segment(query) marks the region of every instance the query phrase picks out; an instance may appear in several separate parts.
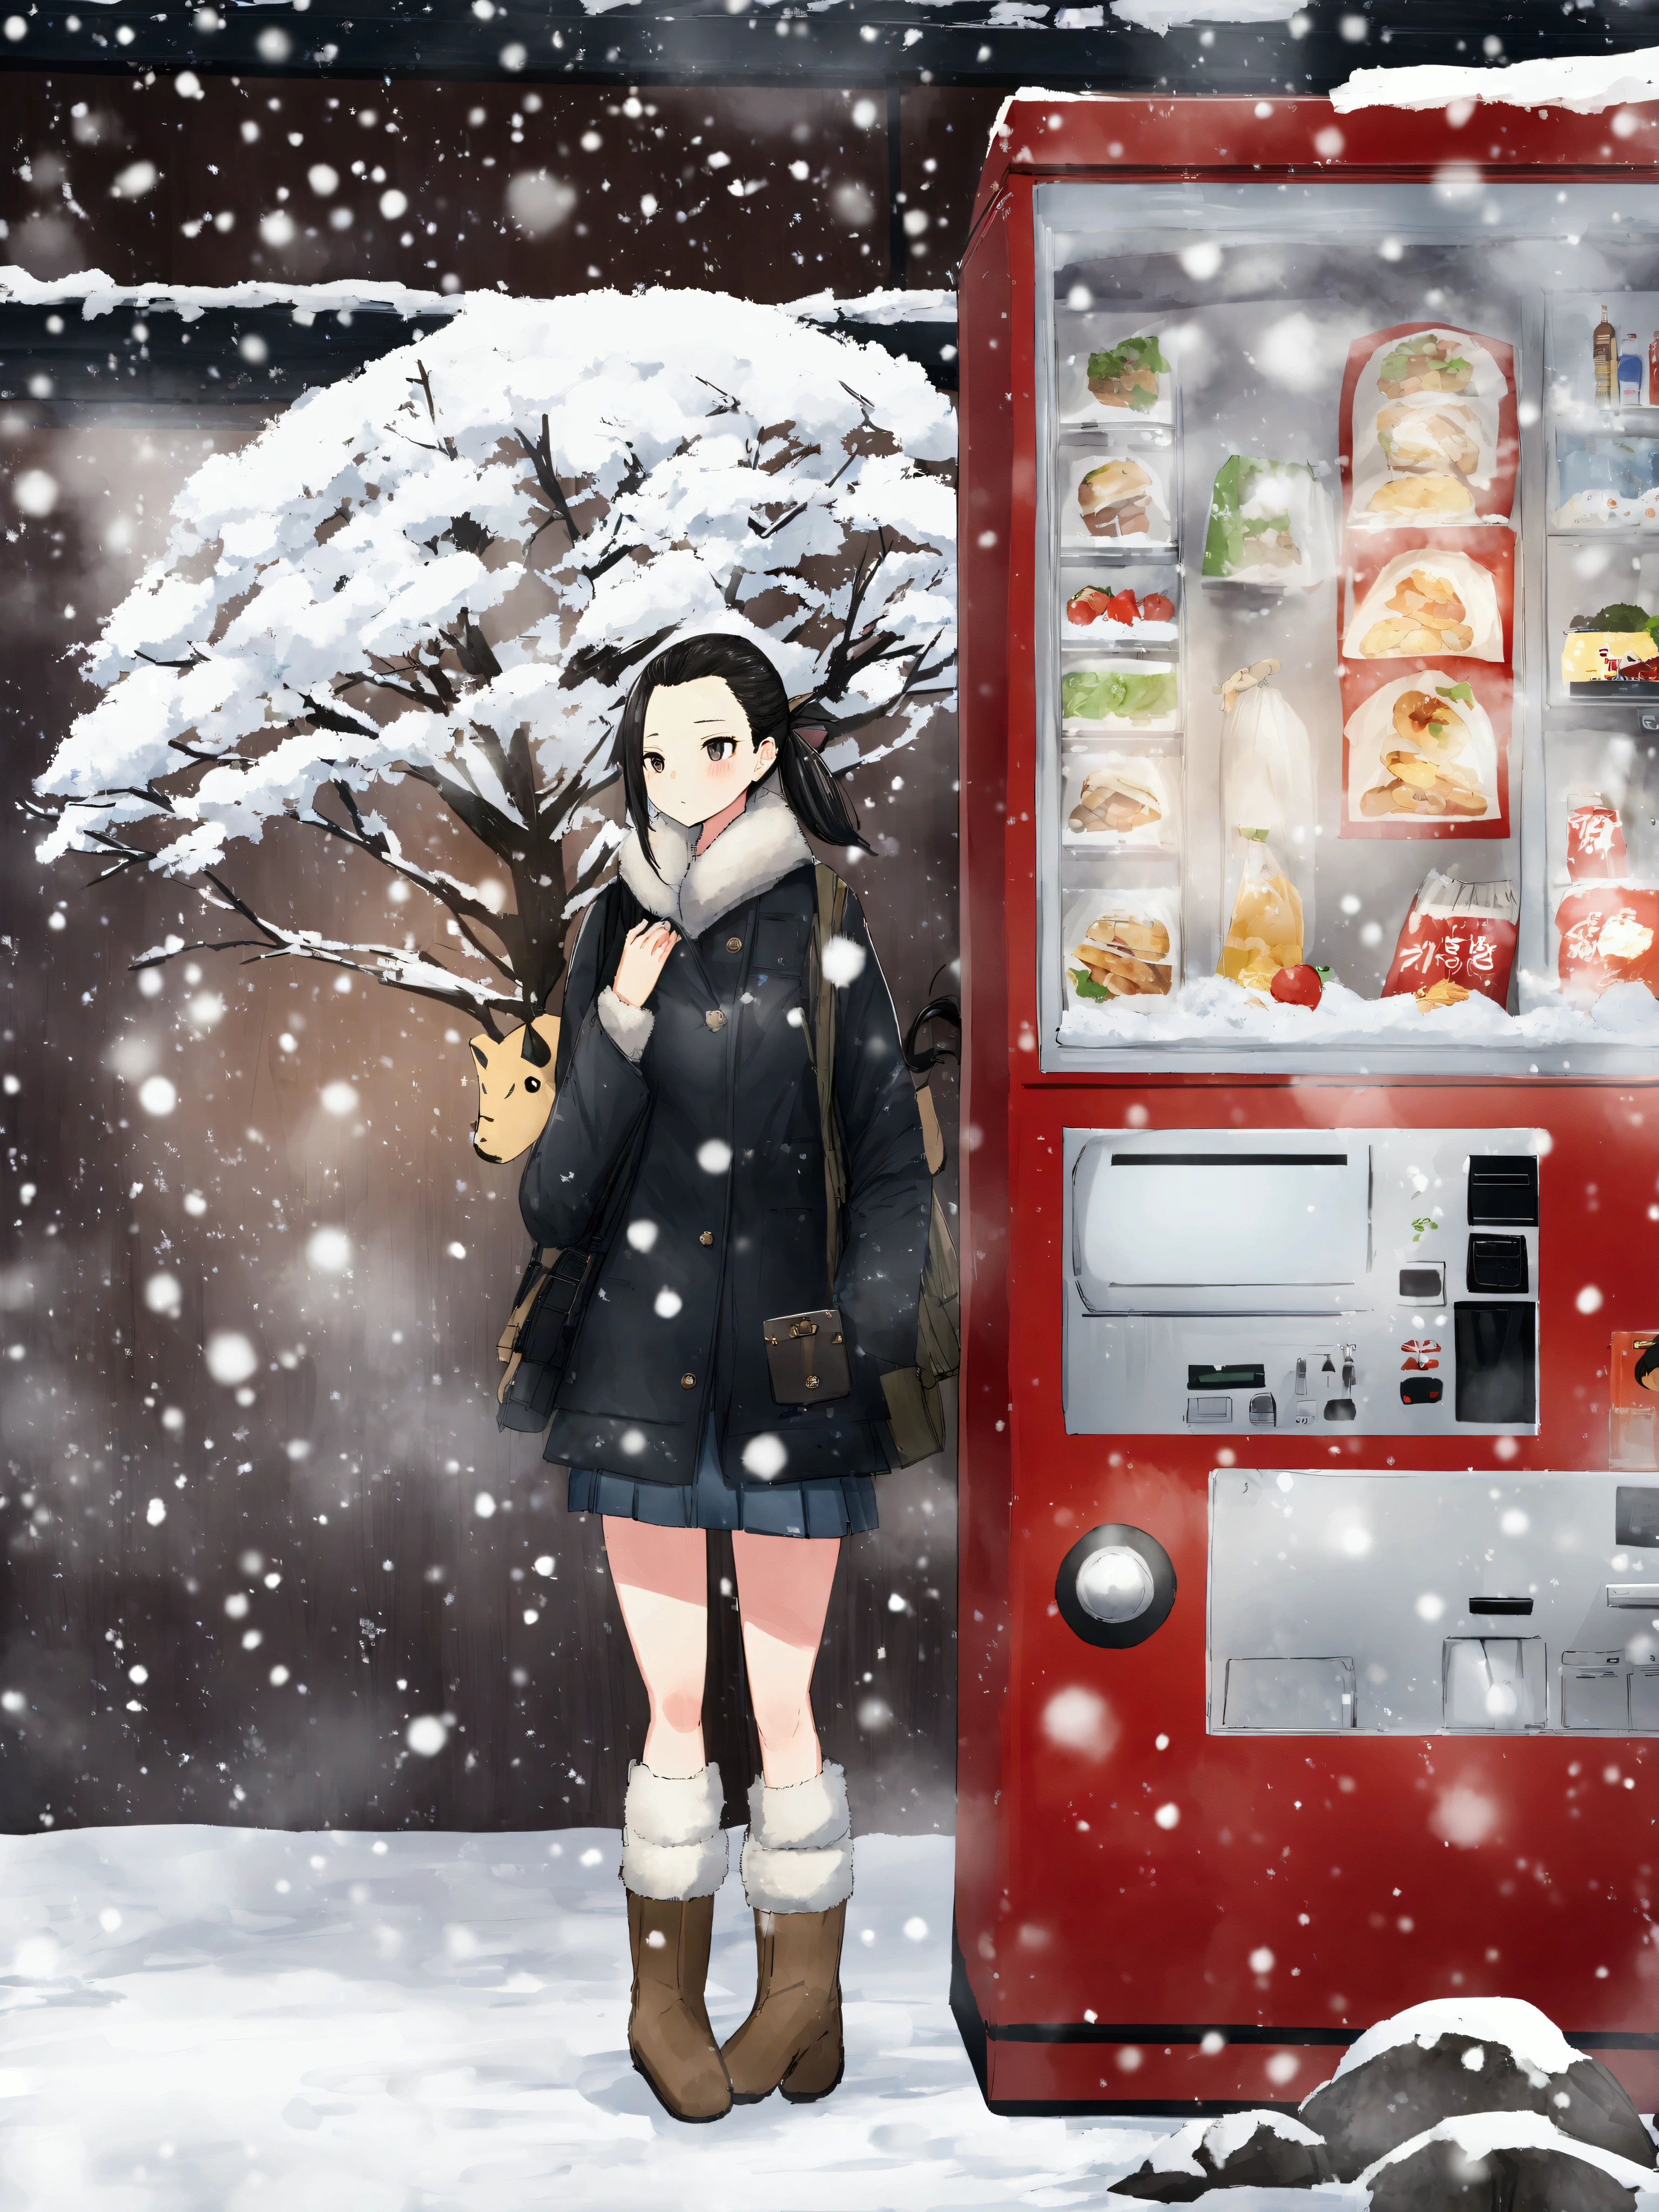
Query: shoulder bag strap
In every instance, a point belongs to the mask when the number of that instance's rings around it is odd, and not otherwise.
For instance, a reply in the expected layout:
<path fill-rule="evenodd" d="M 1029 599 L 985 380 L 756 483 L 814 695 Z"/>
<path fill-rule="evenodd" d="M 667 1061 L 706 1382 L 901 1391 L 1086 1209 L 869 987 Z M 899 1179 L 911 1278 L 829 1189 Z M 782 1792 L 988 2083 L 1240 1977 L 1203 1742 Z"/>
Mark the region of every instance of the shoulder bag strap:
<path fill-rule="evenodd" d="M 812 927 L 808 972 L 807 1041 L 817 1082 L 826 1188 L 829 1297 L 833 1305 L 840 1250 L 842 1215 L 848 1188 L 846 1154 L 835 1100 L 835 1066 L 837 1015 L 836 987 L 825 985 L 822 963 L 823 946 L 830 937 L 841 933 L 848 889 L 830 867 L 821 862 L 815 864 L 817 909 Z"/>

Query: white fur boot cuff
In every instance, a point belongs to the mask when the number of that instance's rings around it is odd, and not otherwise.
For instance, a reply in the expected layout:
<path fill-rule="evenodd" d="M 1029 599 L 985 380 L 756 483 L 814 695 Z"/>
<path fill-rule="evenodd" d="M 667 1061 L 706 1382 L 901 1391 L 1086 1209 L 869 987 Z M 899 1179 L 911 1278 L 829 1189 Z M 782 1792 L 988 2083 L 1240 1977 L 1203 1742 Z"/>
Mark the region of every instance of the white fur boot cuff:
<path fill-rule="evenodd" d="M 742 1852 L 741 1869 L 749 1904 L 757 1911 L 791 1913 L 826 1911 L 848 1900 L 853 1887 L 853 1849 L 844 1769 L 827 1761 L 819 1775 L 797 1784 L 771 1789 L 757 1778 L 749 1791 L 750 1832 Z"/>
<path fill-rule="evenodd" d="M 714 1893 L 722 1884 L 729 1867 L 729 1840 L 720 1825 L 724 1794 L 717 1765 L 712 1761 L 696 1776 L 685 1778 L 660 1777 L 639 1762 L 632 1762 L 625 1800 L 621 1875 L 626 1887 L 637 1896 L 660 1901 L 683 1901 Z"/>
<path fill-rule="evenodd" d="M 750 1833 L 755 1842 L 767 1850 L 811 1848 L 839 1842 L 850 1838 L 850 1818 L 844 1771 L 837 1764 L 826 1761 L 818 1775 L 797 1784 L 771 1788 L 757 1778 L 749 1792 Z"/>

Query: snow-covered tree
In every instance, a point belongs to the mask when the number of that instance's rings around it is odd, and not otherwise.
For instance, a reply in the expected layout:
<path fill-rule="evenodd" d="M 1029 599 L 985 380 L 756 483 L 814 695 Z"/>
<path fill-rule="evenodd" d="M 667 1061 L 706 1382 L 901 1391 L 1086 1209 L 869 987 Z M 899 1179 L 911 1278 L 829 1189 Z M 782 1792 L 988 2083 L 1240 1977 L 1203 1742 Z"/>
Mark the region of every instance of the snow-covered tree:
<path fill-rule="evenodd" d="M 569 918 L 596 890 L 620 831 L 594 799 L 612 779 L 611 735 L 631 678 L 649 655 L 679 634 L 719 627 L 759 638 L 806 714 L 827 726 L 826 758 L 838 772 L 908 742 L 953 695 L 954 418 L 916 366 L 735 298 L 661 291 L 538 301 L 480 296 L 433 334 L 300 401 L 244 450 L 210 459 L 178 495 L 169 545 L 116 609 L 83 666 L 104 696 L 75 721 L 35 787 L 43 862 L 83 852 L 106 861 L 99 879 L 142 869 L 191 881 L 232 918 L 211 946 L 349 967 L 501 1028 L 538 1012 L 562 972 Z M 456 925 L 457 965 L 404 945 L 331 940 L 298 916 L 261 911 L 235 888 L 237 850 L 283 822 L 395 873 Z M 386 819 L 375 789 L 413 781 L 463 823 L 511 883 L 470 882 L 442 864 L 437 839 Z M 198 949 L 170 939 L 137 964 Z"/>

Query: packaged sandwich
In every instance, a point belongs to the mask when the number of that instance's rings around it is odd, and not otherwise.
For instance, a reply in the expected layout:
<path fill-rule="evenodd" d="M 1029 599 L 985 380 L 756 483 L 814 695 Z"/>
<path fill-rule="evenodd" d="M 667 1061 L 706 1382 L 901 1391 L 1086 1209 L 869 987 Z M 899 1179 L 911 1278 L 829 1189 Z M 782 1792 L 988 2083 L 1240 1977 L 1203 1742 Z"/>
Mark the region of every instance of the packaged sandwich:
<path fill-rule="evenodd" d="M 1111 327 L 1105 317 L 1095 315 L 1079 320 L 1077 341 L 1059 356 L 1056 364 L 1056 385 L 1061 421 L 1067 424 L 1110 421 L 1169 423 L 1173 422 L 1173 368 L 1156 331 L 1123 331 Z"/>
<path fill-rule="evenodd" d="M 1357 661 L 1452 656 L 1509 664 L 1513 603 L 1514 539 L 1509 532 L 1472 531 L 1428 541 L 1414 533 L 1365 535 L 1351 541 L 1350 606 L 1340 648 L 1346 659 Z"/>
<path fill-rule="evenodd" d="M 1229 921 L 1217 972 L 1261 994 L 1271 994 L 1273 978 L 1281 969 L 1300 967 L 1305 957 L 1302 900 L 1262 831 L 1242 829 L 1229 840 L 1228 878 L 1237 882 L 1231 900 Z"/>
<path fill-rule="evenodd" d="M 1555 921 L 1559 933 L 1558 974 L 1564 993 L 1577 998 L 1595 998 L 1613 981 L 1637 981 L 1659 998 L 1659 888 L 1626 883 L 1577 885 L 1562 895 L 1556 904 Z"/>
<path fill-rule="evenodd" d="M 1070 487 L 1064 514 L 1063 533 L 1068 543 L 1097 547 L 1119 543 L 1129 550 L 1170 544 L 1173 538 L 1169 480 L 1170 454 L 1147 446 L 1132 452 L 1101 453 L 1098 450 L 1072 457 L 1069 465 Z"/>
<path fill-rule="evenodd" d="M 1065 969 L 1068 998 L 1073 1005 L 1103 1005 L 1117 1001 L 1153 1001 L 1167 997 L 1180 976 L 1179 893 L 1170 888 L 1148 888 L 1121 893 L 1088 892 L 1069 903 L 1066 917 Z"/>
<path fill-rule="evenodd" d="M 1174 662 L 1151 660 L 1100 661 L 1066 667 L 1061 676 L 1061 713 L 1066 724 L 1142 730 L 1174 729 L 1179 725 L 1178 679 Z"/>
<path fill-rule="evenodd" d="M 1324 465 L 1258 459 L 1236 453 L 1224 459 L 1214 480 L 1202 564 L 1205 580 L 1310 587 L 1326 580 L 1332 572 L 1332 532 L 1329 501 L 1319 479 Z"/>
<path fill-rule="evenodd" d="M 1072 844 L 1103 844 L 1163 849 L 1173 846 L 1176 836 L 1176 809 L 1179 769 L 1178 757 L 1132 757 L 1116 753 L 1084 753 L 1069 757 L 1065 763 L 1063 802 L 1066 842 Z"/>
<path fill-rule="evenodd" d="M 1356 340 L 1350 349 L 1340 408 L 1340 432 L 1352 523 L 1364 527 L 1413 523 L 1437 527 L 1480 521 L 1508 521 L 1513 512 L 1518 449 L 1512 346 L 1503 341 L 1437 325 L 1407 324 Z"/>
<path fill-rule="evenodd" d="M 1432 868 L 1423 880 L 1401 931 L 1381 995 L 1424 994 L 1439 990 L 1434 1004 L 1477 992 L 1502 1006 L 1506 1004 L 1517 934 L 1519 906 L 1515 884 L 1508 880 L 1468 884 Z"/>
<path fill-rule="evenodd" d="M 1483 679 L 1502 726 L 1502 737 L 1468 669 L 1426 666 L 1388 680 L 1357 700 L 1345 719 L 1343 836 L 1382 831 L 1397 836 L 1507 835 L 1507 745 L 1510 700 L 1507 677 Z M 1345 697 L 1358 693 L 1363 679 L 1355 674 L 1345 682 Z"/>

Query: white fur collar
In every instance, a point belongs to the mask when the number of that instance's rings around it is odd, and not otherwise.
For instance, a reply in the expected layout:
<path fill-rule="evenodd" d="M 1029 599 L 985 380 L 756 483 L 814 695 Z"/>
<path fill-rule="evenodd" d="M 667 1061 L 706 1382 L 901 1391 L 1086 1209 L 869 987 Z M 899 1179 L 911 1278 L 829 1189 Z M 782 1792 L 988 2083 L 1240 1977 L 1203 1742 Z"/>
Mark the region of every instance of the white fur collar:
<path fill-rule="evenodd" d="M 693 939 L 733 908 L 763 893 L 813 856 L 787 799 L 773 781 L 753 788 L 745 808 L 700 856 L 695 853 L 699 831 L 659 815 L 651 828 L 652 850 L 660 873 L 654 872 L 646 859 L 637 829 L 631 830 L 621 850 L 618 872 L 647 911 L 673 921 Z"/>

